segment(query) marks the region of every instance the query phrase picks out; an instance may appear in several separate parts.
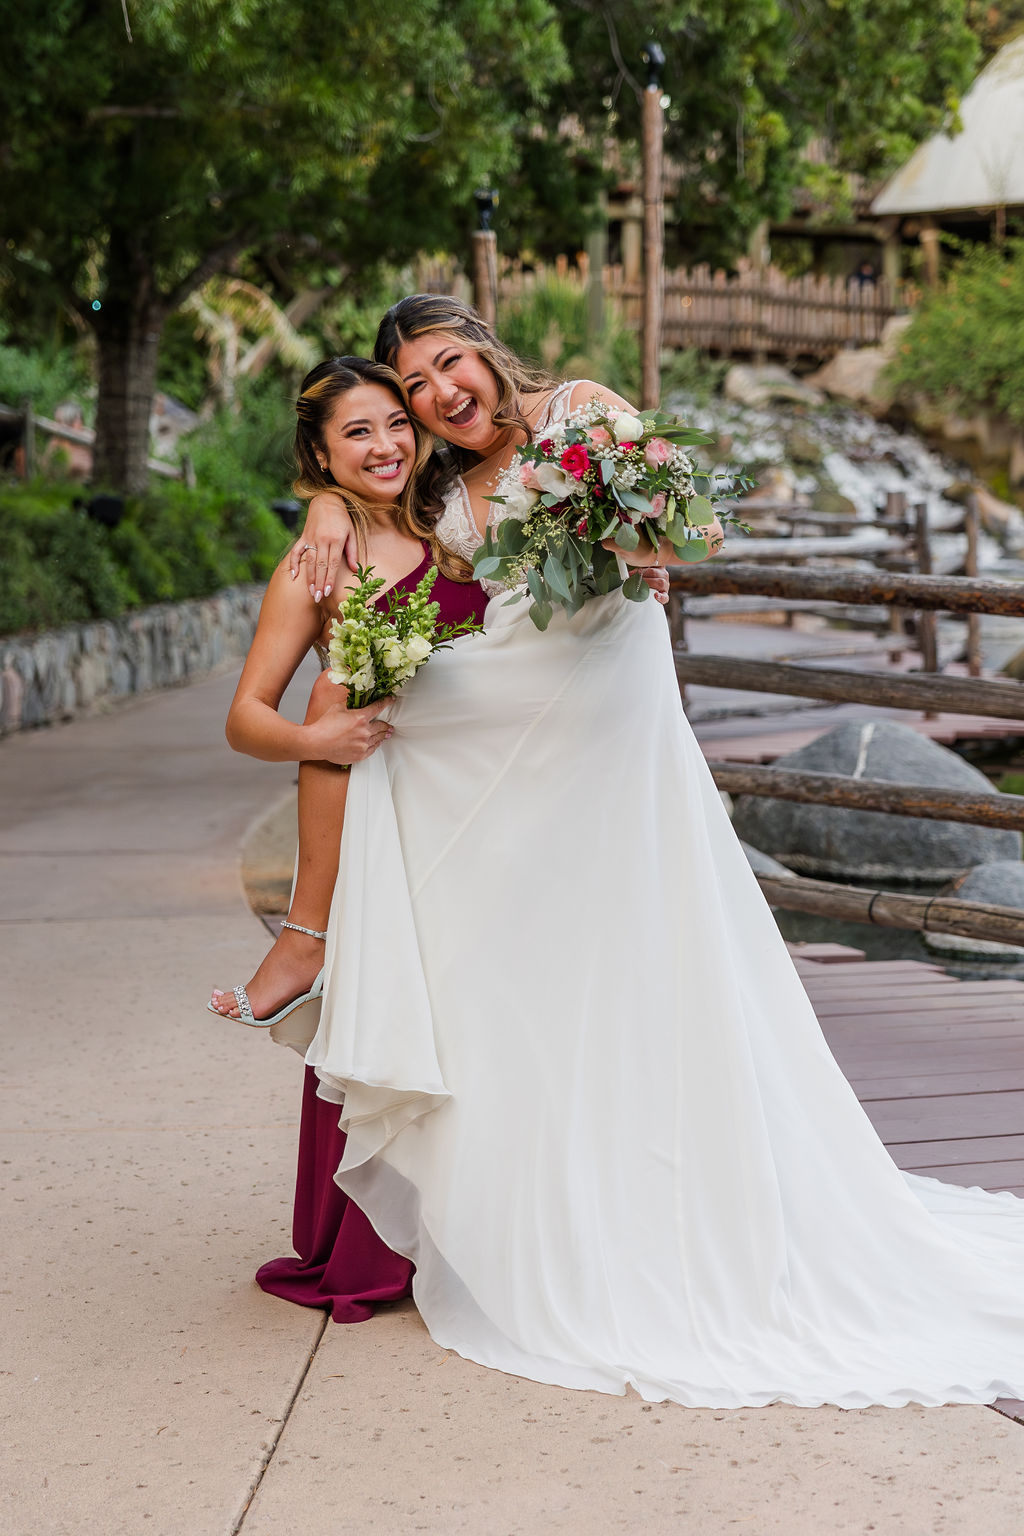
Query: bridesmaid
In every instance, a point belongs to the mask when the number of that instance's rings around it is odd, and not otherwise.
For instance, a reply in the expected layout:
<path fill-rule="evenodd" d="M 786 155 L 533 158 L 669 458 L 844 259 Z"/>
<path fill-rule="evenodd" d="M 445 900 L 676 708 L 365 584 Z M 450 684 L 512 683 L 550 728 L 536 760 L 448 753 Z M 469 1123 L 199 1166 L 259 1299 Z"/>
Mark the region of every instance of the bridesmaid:
<path fill-rule="evenodd" d="M 323 944 L 338 858 L 339 814 L 326 829 L 316 823 L 318 788 L 339 809 L 347 788 L 344 769 L 374 752 L 391 732 L 380 716 L 384 702 L 353 711 L 344 708 L 344 691 L 321 677 L 314 686 L 304 724 L 295 726 L 277 714 L 282 693 L 311 645 L 322 655 L 339 602 L 356 578 L 343 567 L 335 593 L 317 604 L 282 564 L 270 581 L 256 634 L 228 715 L 227 736 L 233 748 L 266 760 L 300 760 L 300 861 L 286 929 L 249 986 L 212 994 L 211 1010 L 256 1026 L 283 1025 L 282 1034 L 306 1012 L 316 1011 L 322 989 Z M 392 593 L 410 593 L 433 563 L 440 567 L 432 595 L 440 605 L 440 621 L 452 624 L 482 616 L 486 601 L 468 566 L 436 545 L 432 525 L 442 508 L 428 434 L 410 417 L 402 384 L 389 367 L 348 356 L 321 363 L 305 378 L 297 405 L 295 451 L 300 473 L 295 489 L 309 496 L 329 488 L 342 490 L 358 534 L 357 564 L 372 565 Z M 300 1304 L 330 1309 L 335 1322 L 356 1322 L 372 1316 L 375 1303 L 408 1295 L 413 1265 L 385 1246 L 360 1210 L 333 1182 L 345 1145 L 337 1107 L 316 1096 L 316 1075 L 306 1068 L 292 1237 L 299 1257 L 277 1259 L 261 1267 L 256 1279 L 264 1290 Z M 322 971 L 310 988 L 309 975 L 314 963 Z"/>

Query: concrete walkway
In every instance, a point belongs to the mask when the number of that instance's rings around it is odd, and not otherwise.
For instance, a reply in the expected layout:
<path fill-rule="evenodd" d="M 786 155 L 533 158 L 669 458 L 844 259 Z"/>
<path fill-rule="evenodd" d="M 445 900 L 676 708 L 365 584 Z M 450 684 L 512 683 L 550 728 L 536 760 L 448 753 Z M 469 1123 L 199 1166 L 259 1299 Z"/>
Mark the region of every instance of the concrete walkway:
<path fill-rule="evenodd" d="M 0 984 L 3 996 L 3 1319 L 0 1388 L 6 1468 L 0 1482 L 2 1536 L 334 1536 L 422 1532 L 482 1536 L 630 1533 L 911 1533 L 915 1536 L 1019 1536 L 1024 1530 L 1024 1430 L 986 1408 L 698 1412 L 540 1386 L 473 1366 L 434 1347 L 410 1305 L 347 1329 L 260 1294 L 250 1277 L 260 1261 L 287 1250 L 300 1074 L 299 1059 L 251 1031 L 219 1025 L 202 1007 L 210 986 L 246 976 L 263 951 L 266 933 L 242 900 L 237 853 L 249 823 L 289 787 L 293 770 L 233 757 L 220 732 L 234 677 L 224 676 L 89 719 L 0 743 Z"/>

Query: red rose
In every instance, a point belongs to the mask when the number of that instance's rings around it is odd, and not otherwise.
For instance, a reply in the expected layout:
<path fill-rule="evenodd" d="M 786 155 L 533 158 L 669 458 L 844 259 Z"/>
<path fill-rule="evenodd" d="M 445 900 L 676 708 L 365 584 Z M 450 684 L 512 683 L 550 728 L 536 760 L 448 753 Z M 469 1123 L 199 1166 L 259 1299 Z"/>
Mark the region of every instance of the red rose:
<path fill-rule="evenodd" d="M 560 462 L 562 469 L 573 476 L 577 480 L 581 480 L 590 468 L 590 460 L 587 451 L 580 443 L 567 448 L 561 457 Z"/>
<path fill-rule="evenodd" d="M 636 445 L 635 442 L 623 442 L 618 445 L 623 452 L 628 452 L 634 449 Z"/>
<path fill-rule="evenodd" d="M 579 535 L 586 537 L 588 532 L 588 520 L 584 517 L 579 523 L 576 530 Z"/>
<path fill-rule="evenodd" d="M 541 441 L 538 445 L 540 451 L 546 455 L 551 454 L 554 446 L 553 440 L 549 438 Z"/>

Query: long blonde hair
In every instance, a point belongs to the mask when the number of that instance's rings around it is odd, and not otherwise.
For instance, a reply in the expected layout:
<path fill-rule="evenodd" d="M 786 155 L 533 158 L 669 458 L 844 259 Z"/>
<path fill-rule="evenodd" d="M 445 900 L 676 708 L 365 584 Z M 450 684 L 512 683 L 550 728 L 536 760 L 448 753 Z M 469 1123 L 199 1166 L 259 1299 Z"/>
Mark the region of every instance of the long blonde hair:
<path fill-rule="evenodd" d="M 394 369 L 400 346 L 420 335 L 437 332 L 449 333 L 462 345 L 478 353 L 490 369 L 498 385 L 499 397 L 493 416 L 494 425 L 520 430 L 528 443 L 533 440 L 533 433 L 520 408 L 520 396 L 542 393 L 552 389 L 557 381 L 543 370 L 527 363 L 498 338 L 475 309 L 452 295 L 415 294 L 405 297 L 388 310 L 380 323 L 374 349 L 374 358 Z M 452 457 L 461 466 L 465 455 L 455 444 L 449 444 Z"/>
<path fill-rule="evenodd" d="M 361 559 L 365 560 L 366 543 L 372 520 L 369 506 L 363 498 L 336 482 L 329 468 L 321 463 L 321 455 L 326 455 L 325 431 L 340 399 L 352 389 L 362 385 L 378 385 L 389 391 L 409 417 L 416 443 L 416 452 L 412 471 L 401 494 L 393 504 L 398 531 L 429 543 L 434 561 L 445 576 L 465 582 L 473 579 L 471 566 L 438 543 L 433 529 L 444 507 L 443 489 L 445 473 L 433 452 L 433 438 L 412 413 L 404 386 L 396 372 L 386 364 L 355 356 L 330 357 L 314 367 L 303 379 L 296 405 L 295 459 L 298 473 L 293 485 L 296 494 L 309 498 L 326 491 L 340 491 L 353 522 Z"/>

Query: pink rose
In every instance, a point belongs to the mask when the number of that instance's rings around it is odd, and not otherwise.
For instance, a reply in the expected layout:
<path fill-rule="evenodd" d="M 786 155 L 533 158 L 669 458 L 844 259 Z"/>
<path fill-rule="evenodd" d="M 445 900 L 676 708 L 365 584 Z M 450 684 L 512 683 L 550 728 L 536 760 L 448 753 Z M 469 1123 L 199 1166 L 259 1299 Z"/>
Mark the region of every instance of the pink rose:
<path fill-rule="evenodd" d="M 604 428 L 600 426 L 596 426 L 587 429 L 587 435 L 591 443 L 598 448 L 602 448 L 612 443 L 611 434 Z"/>
<path fill-rule="evenodd" d="M 650 515 L 655 518 L 660 517 L 665 511 L 667 504 L 667 495 L 663 492 L 657 492 L 652 499 L 652 511 Z"/>
<path fill-rule="evenodd" d="M 520 467 L 519 474 L 519 478 L 522 485 L 526 486 L 530 486 L 534 467 L 532 463 L 524 462 Z"/>
<path fill-rule="evenodd" d="M 566 449 L 560 460 L 561 467 L 577 481 L 581 480 L 590 468 L 590 460 L 586 449 L 578 443 Z"/>
<path fill-rule="evenodd" d="M 654 437 L 645 445 L 644 457 L 647 464 L 652 468 L 657 468 L 666 463 L 671 458 L 673 451 L 673 444 L 662 438 Z"/>

